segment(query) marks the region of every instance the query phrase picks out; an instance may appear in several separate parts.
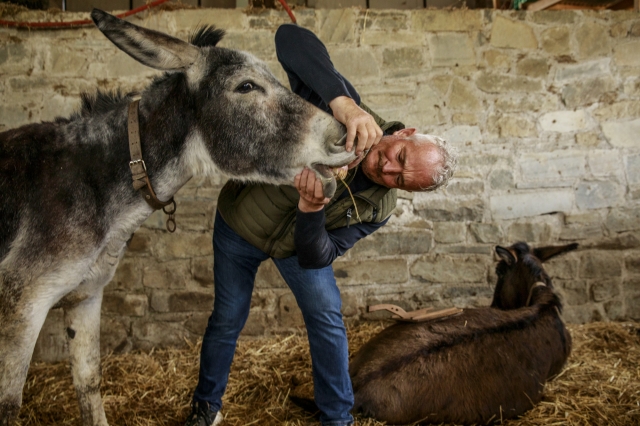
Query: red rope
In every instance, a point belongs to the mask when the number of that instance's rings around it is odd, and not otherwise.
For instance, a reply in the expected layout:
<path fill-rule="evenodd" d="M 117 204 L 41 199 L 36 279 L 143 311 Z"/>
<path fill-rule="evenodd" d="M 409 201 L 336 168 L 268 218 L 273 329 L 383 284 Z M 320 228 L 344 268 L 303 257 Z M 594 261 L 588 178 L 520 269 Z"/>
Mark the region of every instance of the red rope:
<path fill-rule="evenodd" d="M 93 21 L 89 19 L 85 20 L 68 21 L 54 22 L 21 22 L 0 20 L 0 26 L 35 29 L 49 29 L 81 27 L 91 25 L 93 25 Z M 150 3 L 117 15 L 118 18 L 124 18 L 143 11 L 169 1 L 170 0 L 156 0 Z M 286 0 L 279 0 L 285 10 L 291 19 L 293 23 L 297 23 L 295 16 L 287 4 Z"/>
<path fill-rule="evenodd" d="M 286 1 L 287 0 L 279 0 L 279 1 L 288 14 L 294 24 L 297 23 L 295 16 L 289 7 Z"/>
<path fill-rule="evenodd" d="M 0 25 L 3 26 L 23 28 L 44 29 L 50 29 L 74 27 L 80 27 L 89 25 L 93 25 L 93 21 L 89 19 L 85 20 L 81 20 L 61 22 L 21 22 L 0 20 Z M 116 15 L 119 18 L 124 18 L 143 11 L 169 1 L 170 0 L 156 0 L 152 2 L 120 14 Z"/>

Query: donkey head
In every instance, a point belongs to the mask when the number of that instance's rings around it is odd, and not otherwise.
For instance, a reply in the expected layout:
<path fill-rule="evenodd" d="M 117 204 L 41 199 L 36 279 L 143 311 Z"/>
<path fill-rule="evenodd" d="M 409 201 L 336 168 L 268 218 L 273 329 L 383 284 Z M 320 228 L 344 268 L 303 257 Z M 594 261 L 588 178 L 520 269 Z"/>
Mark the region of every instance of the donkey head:
<path fill-rule="evenodd" d="M 549 259 L 566 252 L 574 250 L 579 246 L 575 243 L 561 246 L 551 246 L 534 249 L 524 242 L 519 242 L 507 248 L 500 246 L 496 246 L 496 254 L 501 259 L 496 267 L 496 272 L 498 279 L 493 298 L 492 307 L 506 310 L 519 308 L 527 305 L 531 289 L 538 281 L 552 288 L 551 280 L 543 268 L 542 263 Z"/>
<path fill-rule="evenodd" d="M 178 110 L 172 113 L 184 115 L 184 126 L 188 127 L 188 138 L 192 153 L 186 156 L 194 159 L 192 167 L 212 172 L 219 171 L 239 180 L 264 182 L 276 184 L 292 184 L 295 176 L 305 167 L 313 168 L 323 179 L 325 196 L 333 196 L 336 185 L 329 168 L 347 164 L 355 158 L 355 154 L 346 151 L 340 141 L 345 132 L 344 127 L 331 116 L 305 101 L 280 84 L 264 63 L 248 53 L 215 46 L 223 37 L 224 31 L 208 27 L 201 28 L 189 43 L 159 32 L 139 27 L 94 8 L 91 15 L 99 30 L 119 48 L 139 62 L 153 68 L 173 73 L 180 73 L 184 84 L 184 111 Z"/>

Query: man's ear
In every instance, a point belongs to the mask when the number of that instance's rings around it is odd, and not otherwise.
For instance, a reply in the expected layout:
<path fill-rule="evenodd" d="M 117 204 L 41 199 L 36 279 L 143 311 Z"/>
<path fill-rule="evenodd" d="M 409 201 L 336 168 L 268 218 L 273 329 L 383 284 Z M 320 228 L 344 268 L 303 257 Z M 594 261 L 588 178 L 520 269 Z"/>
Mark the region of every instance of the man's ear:
<path fill-rule="evenodd" d="M 414 128 L 406 128 L 397 131 L 392 134 L 395 135 L 406 137 L 413 135 L 417 130 Z"/>

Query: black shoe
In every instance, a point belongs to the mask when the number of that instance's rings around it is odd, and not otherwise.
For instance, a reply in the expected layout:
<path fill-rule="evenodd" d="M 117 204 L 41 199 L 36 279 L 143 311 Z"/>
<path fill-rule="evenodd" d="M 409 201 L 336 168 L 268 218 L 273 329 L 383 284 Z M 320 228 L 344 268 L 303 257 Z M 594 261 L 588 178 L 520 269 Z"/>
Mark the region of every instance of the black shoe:
<path fill-rule="evenodd" d="M 211 411 L 209 408 L 209 404 L 205 402 L 198 402 L 194 401 L 192 404 L 192 411 L 186 421 L 185 426 L 216 426 L 221 424 L 223 417 L 221 413 L 216 411 Z"/>

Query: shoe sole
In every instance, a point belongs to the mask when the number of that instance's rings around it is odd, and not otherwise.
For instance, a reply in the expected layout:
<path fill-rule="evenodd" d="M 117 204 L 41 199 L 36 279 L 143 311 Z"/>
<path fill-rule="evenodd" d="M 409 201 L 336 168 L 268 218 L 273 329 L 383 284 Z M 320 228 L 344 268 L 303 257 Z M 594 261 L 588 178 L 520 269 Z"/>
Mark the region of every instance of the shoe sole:
<path fill-rule="evenodd" d="M 219 412 L 218 412 L 211 426 L 217 426 L 221 424 L 223 420 L 223 415 Z"/>

